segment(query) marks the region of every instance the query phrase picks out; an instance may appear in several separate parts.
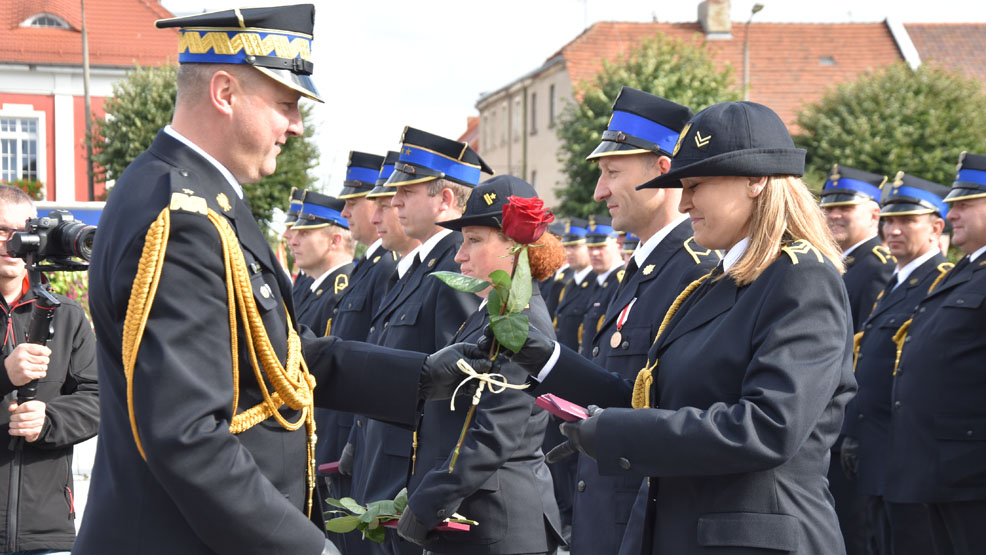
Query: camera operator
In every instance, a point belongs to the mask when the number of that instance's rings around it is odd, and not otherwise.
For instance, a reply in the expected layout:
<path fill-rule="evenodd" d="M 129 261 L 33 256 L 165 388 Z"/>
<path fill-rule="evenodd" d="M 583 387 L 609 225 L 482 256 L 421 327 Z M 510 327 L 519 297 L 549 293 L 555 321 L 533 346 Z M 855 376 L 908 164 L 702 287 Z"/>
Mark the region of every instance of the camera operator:
<path fill-rule="evenodd" d="M 95 435 L 98 427 L 98 397 L 94 334 L 81 306 L 75 301 L 56 294 L 61 303 L 52 320 L 53 332 L 46 346 L 24 342 L 37 292 L 30 288 L 25 261 L 10 254 L 7 248 L 9 239 L 24 228 L 26 220 L 36 217 L 36 210 L 28 195 L 15 187 L 0 184 L 0 316 L 4 331 L 1 358 L 4 371 L 0 373 L 0 391 L 4 396 L 8 409 L 0 418 L 0 429 L 6 428 L 12 438 L 24 438 L 10 444 L 0 443 L 0 483 L 9 486 L 0 490 L 0 520 L 3 526 L 0 536 L 0 553 L 69 553 L 75 541 L 75 516 L 72 468 L 73 446 Z M 18 405 L 17 389 L 38 379 L 36 398 Z"/>

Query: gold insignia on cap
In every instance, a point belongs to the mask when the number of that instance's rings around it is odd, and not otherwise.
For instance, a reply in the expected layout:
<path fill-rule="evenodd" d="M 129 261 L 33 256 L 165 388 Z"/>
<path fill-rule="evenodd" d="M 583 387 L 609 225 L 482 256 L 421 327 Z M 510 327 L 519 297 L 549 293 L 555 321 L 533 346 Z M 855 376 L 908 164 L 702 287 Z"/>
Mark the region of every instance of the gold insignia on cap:
<path fill-rule="evenodd" d="M 678 153 L 682 143 L 689 130 L 691 126 L 691 123 L 687 123 L 681 132 L 672 152 L 672 158 L 675 157 Z"/>
<path fill-rule="evenodd" d="M 492 193 L 487 193 L 483 195 L 483 198 L 487 205 L 487 206 L 491 206 L 497 197 L 496 194 L 491 192 Z"/>
<path fill-rule="evenodd" d="M 698 148 L 702 148 L 708 145 L 712 137 L 711 135 L 706 137 L 702 137 L 700 131 L 697 130 L 694 139 L 695 143 Z"/>
<path fill-rule="evenodd" d="M 220 193 L 216 196 L 216 200 L 219 206 L 226 212 L 230 211 L 232 207 L 227 197 L 224 193 Z"/>
<path fill-rule="evenodd" d="M 434 259 L 430 259 L 427 265 L 430 268 L 434 266 L 436 262 L 436 259 L 432 258 Z"/>
<path fill-rule="evenodd" d="M 654 264 L 650 264 L 650 265 L 645 266 L 643 270 L 642 269 L 643 275 L 648 276 L 654 271 L 656 266 Z"/>

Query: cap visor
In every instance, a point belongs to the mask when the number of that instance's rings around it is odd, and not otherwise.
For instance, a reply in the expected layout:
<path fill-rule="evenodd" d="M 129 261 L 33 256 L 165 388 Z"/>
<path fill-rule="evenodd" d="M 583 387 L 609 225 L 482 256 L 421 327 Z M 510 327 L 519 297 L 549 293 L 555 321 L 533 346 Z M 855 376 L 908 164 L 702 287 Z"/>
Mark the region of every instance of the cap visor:
<path fill-rule="evenodd" d="M 313 81 L 309 75 L 299 75 L 287 70 L 270 68 L 255 66 L 251 66 L 273 79 L 293 90 L 310 99 L 320 103 L 324 103 L 318 93 Z"/>
<path fill-rule="evenodd" d="M 460 231 L 463 227 L 472 226 L 480 226 L 493 228 L 497 229 L 501 229 L 500 216 L 499 212 L 496 214 L 479 214 L 470 216 L 466 216 L 456 219 L 437 223 L 441 226 L 451 230 Z"/>
<path fill-rule="evenodd" d="M 589 156 L 586 157 L 586 160 L 594 160 L 599 158 L 608 156 L 627 155 L 649 153 L 653 151 L 640 148 L 630 145 L 613 141 L 602 141 Z"/>

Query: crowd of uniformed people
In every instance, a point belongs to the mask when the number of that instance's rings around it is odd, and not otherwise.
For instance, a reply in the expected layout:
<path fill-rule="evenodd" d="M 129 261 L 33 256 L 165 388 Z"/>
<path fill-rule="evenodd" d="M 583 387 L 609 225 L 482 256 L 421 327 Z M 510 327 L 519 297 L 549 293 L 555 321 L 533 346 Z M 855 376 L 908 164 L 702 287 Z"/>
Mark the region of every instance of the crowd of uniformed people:
<path fill-rule="evenodd" d="M 104 392 L 99 449 L 79 553 L 458 553 L 535 554 L 566 548 L 576 554 L 969 554 L 986 552 L 986 305 L 986 156 L 962 153 L 951 188 L 901 171 L 892 178 L 836 163 L 817 200 L 801 180 L 805 157 L 772 109 L 752 102 L 723 102 L 700 111 L 624 86 L 599 144 L 589 157 L 601 170 L 594 194 L 600 216 L 557 220 L 529 251 L 535 292 L 525 309 L 531 327 L 524 347 L 491 360 L 487 296 L 457 291 L 429 274 L 449 270 L 485 280 L 493 270 L 511 271 L 511 241 L 501 228 L 509 197 L 537 198 L 536 189 L 516 176 L 496 175 L 470 145 L 406 126 L 398 149 L 383 155 L 352 151 L 340 194 L 292 190 L 284 237 L 297 271 L 291 283 L 260 236 L 236 185 L 273 169 L 236 163 L 244 147 L 210 142 L 208 124 L 282 110 L 283 99 L 317 98 L 304 55 L 219 55 L 198 43 L 217 28 L 230 35 L 283 29 L 285 37 L 311 33 L 311 6 L 221 12 L 166 21 L 183 32 L 179 99 L 174 122 L 118 182 L 101 223 L 90 278 Z M 408 505 L 383 544 L 364 540 L 358 531 L 312 540 L 327 498 L 352 497 L 359 505 L 392 498 L 407 487 Z M 459 358 L 529 388 L 484 395 L 461 438 L 471 396 L 447 400 L 464 375 L 455 370 Z M 587 407 L 587 418 L 563 423 L 534 404 L 546 392 Z M 275 140 L 300 133 L 295 112 L 267 118 Z M 479 523 L 468 530 L 434 530 L 455 512 Z M 965 253 L 955 266 L 947 261 L 949 227 L 952 244 Z M 454 470 L 449 463 L 457 443 L 462 444 Z"/>

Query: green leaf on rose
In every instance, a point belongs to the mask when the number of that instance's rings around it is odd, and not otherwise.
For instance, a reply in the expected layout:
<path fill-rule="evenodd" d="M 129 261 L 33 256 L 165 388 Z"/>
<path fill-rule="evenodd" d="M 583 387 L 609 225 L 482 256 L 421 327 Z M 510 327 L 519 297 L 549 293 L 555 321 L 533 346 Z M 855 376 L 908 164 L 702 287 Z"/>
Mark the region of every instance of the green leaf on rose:
<path fill-rule="evenodd" d="M 527 315 L 522 313 L 507 313 L 502 315 L 492 316 L 490 324 L 495 337 L 497 341 L 509 349 L 514 352 L 520 351 L 527 339 L 529 328 L 529 323 Z"/>
<path fill-rule="evenodd" d="M 507 305 L 507 312 L 521 312 L 528 306 L 532 293 L 532 281 L 528 255 L 526 247 L 519 252 L 519 256 L 510 288 L 510 292 Z"/>
<path fill-rule="evenodd" d="M 397 495 L 394 500 L 394 512 L 401 515 L 407 506 L 408 502 L 408 495 L 407 488 L 403 488 Z"/>
<path fill-rule="evenodd" d="M 378 543 L 384 543 L 385 539 L 385 528 L 380 526 L 374 528 L 367 528 L 363 530 L 364 539 L 365 538 Z"/>
<path fill-rule="evenodd" d="M 500 294 L 495 287 L 489 291 L 487 299 L 487 310 L 491 318 L 499 316 L 501 311 L 502 302 Z"/>
<path fill-rule="evenodd" d="M 460 273 L 445 271 L 436 271 L 429 274 L 439 279 L 452 288 L 459 291 L 471 293 L 478 293 L 490 286 L 490 282 L 465 275 Z"/>
<path fill-rule="evenodd" d="M 371 502 L 367 507 L 366 511 L 359 517 L 359 521 L 365 524 L 369 524 L 375 520 L 381 513 L 380 506 Z"/>
<path fill-rule="evenodd" d="M 346 516 L 330 519 L 325 522 L 325 527 L 327 531 L 338 533 L 347 533 L 356 529 L 360 521 L 359 517 L 350 515 L 351 516 Z"/>
<path fill-rule="evenodd" d="M 502 270 L 496 270 L 489 275 L 489 276 L 494 288 L 499 294 L 500 299 L 507 298 L 511 287 L 511 279 L 510 274 Z M 499 303 L 496 305 L 499 310 Z"/>

